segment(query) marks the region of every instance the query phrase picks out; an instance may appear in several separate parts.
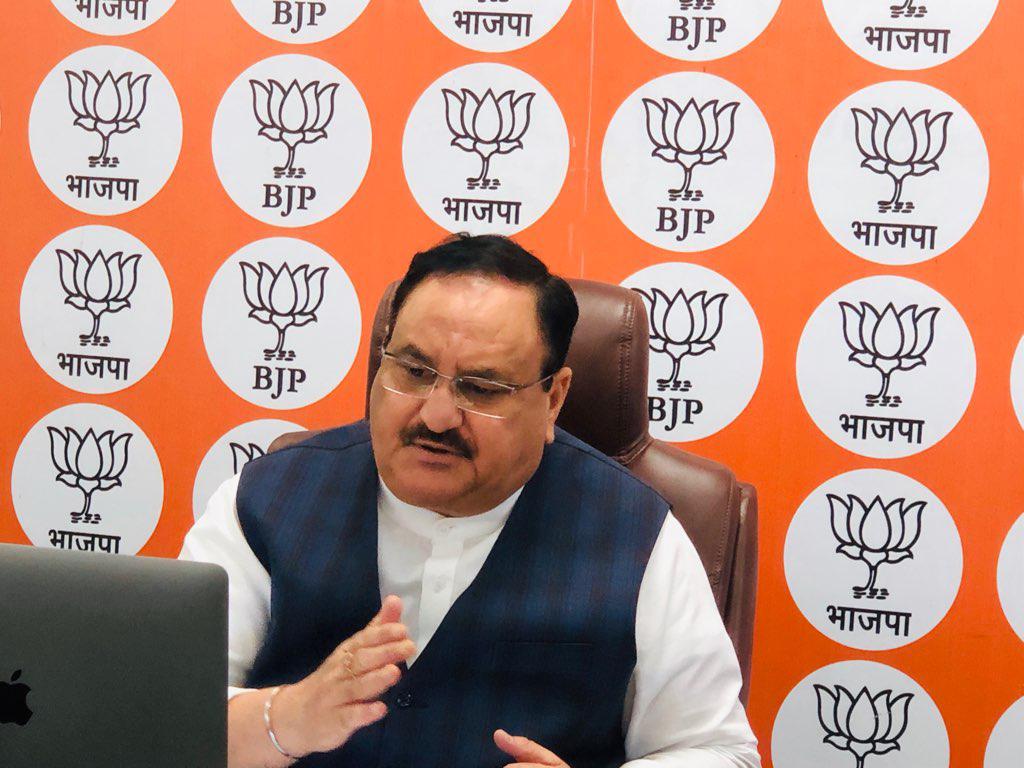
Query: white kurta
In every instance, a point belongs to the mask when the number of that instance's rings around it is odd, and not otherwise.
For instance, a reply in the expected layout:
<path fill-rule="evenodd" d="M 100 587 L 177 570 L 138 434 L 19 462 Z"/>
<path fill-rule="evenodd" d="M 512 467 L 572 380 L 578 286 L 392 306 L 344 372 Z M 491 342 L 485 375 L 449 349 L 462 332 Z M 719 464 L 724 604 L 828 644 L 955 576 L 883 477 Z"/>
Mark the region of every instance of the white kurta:
<path fill-rule="evenodd" d="M 626 695 L 623 727 L 628 768 L 756 768 L 760 766 L 755 739 L 738 698 L 742 678 L 734 651 L 721 620 L 700 558 L 678 521 L 668 515 L 651 554 L 639 591 L 635 628 L 637 660 Z M 448 518 L 401 502 L 381 481 L 378 502 L 378 561 L 381 595 L 395 594 L 403 600 L 403 619 L 419 654 L 431 639 L 452 604 L 476 577 L 503 527 L 522 488 L 493 510 L 467 518 Z M 186 536 L 180 558 L 219 564 L 229 575 L 229 696 L 239 691 L 264 639 L 270 612 L 270 578 L 242 535 L 235 507 L 238 475 L 224 482 L 211 499 L 204 514 Z"/>

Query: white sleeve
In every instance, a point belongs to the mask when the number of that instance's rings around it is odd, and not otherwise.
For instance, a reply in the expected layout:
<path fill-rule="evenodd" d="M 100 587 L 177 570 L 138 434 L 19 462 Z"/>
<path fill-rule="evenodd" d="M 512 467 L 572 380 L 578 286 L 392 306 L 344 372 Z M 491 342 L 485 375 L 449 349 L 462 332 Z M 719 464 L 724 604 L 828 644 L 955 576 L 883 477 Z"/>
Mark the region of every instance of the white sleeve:
<path fill-rule="evenodd" d="M 699 555 L 677 519 L 669 513 L 654 547 L 639 590 L 636 619 L 637 664 L 627 693 L 626 768 L 759 768 L 761 764 L 754 737 L 738 697 L 743 682 L 735 652 L 721 619 Z"/>
<path fill-rule="evenodd" d="M 209 500 L 205 512 L 186 535 L 179 559 L 212 563 L 225 568 L 229 578 L 228 607 L 228 698 L 247 689 L 240 688 L 264 639 L 270 611 L 270 577 L 249 546 L 238 521 L 235 500 L 239 476 L 235 475 L 223 483 Z"/>

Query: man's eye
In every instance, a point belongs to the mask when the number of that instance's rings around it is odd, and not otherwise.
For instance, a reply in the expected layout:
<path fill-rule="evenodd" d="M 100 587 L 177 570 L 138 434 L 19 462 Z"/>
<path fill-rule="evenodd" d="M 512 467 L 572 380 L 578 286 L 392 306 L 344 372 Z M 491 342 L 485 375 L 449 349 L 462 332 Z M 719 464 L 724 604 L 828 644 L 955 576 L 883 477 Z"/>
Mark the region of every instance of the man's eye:
<path fill-rule="evenodd" d="M 406 370 L 408 374 L 412 377 L 416 379 L 422 379 L 427 377 L 429 372 L 425 368 L 412 366 L 406 366 Z"/>
<path fill-rule="evenodd" d="M 503 393 L 505 389 L 493 383 L 485 382 L 464 381 L 463 386 L 467 394 L 477 397 L 492 397 Z"/>

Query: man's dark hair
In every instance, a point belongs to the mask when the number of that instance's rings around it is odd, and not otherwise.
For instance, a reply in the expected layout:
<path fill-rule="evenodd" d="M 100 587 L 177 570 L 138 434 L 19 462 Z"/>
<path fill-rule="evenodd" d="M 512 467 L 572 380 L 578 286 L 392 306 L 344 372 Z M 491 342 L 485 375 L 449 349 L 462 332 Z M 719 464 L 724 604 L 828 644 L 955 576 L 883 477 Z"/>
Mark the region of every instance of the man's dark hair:
<path fill-rule="evenodd" d="M 430 249 L 415 254 L 394 295 L 389 320 L 388 341 L 401 307 L 415 287 L 428 278 L 456 275 L 478 275 L 501 277 L 515 284 L 533 288 L 537 298 L 536 306 L 540 332 L 547 349 L 540 376 L 546 377 L 560 370 L 565 362 L 573 331 L 578 318 L 578 305 L 573 291 L 565 280 L 551 273 L 543 262 L 510 238 L 497 235 L 471 235 L 460 233 L 450 237 Z"/>

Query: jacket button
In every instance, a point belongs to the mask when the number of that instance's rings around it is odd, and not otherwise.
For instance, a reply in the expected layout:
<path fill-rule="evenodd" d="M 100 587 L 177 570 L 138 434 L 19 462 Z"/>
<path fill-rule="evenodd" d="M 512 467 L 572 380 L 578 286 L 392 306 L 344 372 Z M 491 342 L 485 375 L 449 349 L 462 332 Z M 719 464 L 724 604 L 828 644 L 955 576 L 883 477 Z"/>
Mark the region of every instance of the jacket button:
<path fill-rule="evenodd" d="M 396 698 L 395 702 L 398 707 L 403 709 L 408 708 L 413 704 L 413 694 L 406 692 L 398 695 Z"/>

